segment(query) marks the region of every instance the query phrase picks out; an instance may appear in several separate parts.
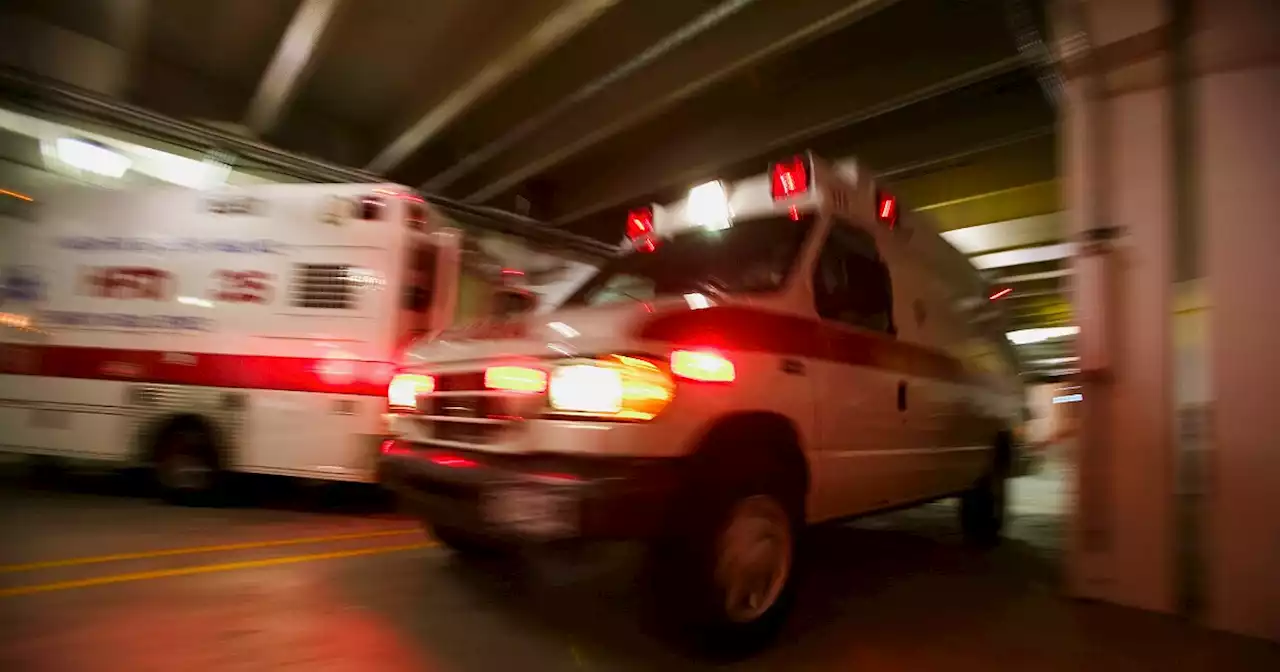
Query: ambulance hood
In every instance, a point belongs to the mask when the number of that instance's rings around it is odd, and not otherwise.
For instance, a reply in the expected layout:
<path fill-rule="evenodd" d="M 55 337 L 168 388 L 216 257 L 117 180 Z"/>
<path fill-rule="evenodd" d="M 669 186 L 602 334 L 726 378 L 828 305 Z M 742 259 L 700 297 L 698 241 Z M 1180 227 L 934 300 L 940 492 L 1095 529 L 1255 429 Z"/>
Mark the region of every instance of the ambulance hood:
<path fill-rule="evenodd" d="M 487 364 L 501 359 L 534 357 L 539 358 L 602 354 L 627 350 L 636 344 L 636 335 L 643 324 L 658 314 L 693 309 L 682 296 L 645 302 L 629 301 L 595 307 L 578 307 L 522 316 L 511 320 L 487 322 L 445 331 L 434 339 L 417 343 L 409 350 L 401 364 L 408 368 L 464 365 L 468 363 Z"/>

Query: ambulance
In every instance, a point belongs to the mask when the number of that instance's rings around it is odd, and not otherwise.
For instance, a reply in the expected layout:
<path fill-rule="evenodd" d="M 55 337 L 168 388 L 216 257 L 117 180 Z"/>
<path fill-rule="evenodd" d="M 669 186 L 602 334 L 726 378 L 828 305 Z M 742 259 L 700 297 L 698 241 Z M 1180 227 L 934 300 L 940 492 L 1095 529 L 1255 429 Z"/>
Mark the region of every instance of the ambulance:
<path fill-rule="evenodd" d="M 381 478 L 418 512 L 438 540 L 465 554 L 591 540 L 633 540 L 648 545 L 668 617 L 727 641 L 755 641 L 778 625 L 793 593 L 799 536 L 803 527 L 958 496 L 961 527 L 971 539 L 991 543 L 1002 530 L 1005 492 L 1023 400 L 1016 356 L 1004 333 L 1004 319 L 975 268 L 920 216 L 902 211 L 897 199 L 854 162 L 829 163 L 806 154 L 769 164 L 766 173 L 730 184 L 718 181 L 696 186 L 682 202 L 633 210 L 625 221 L 629 251 L 609 261 L 556 309 L 476 330 L 454 330 L 414 347 L 388 389 L 393 435 L 384 445 Z"/>
<path fill-rule="evenodd" d="M 177 502 L 208 499 L 229 471 L 344 481 L 373 482 L 386 408 L 386 390 L 396 362 L 415 339 L 433 337 L 449 325 L 531 310 L 538 299 L 519 268 L 502 268 L 471 234 L 411 190 L 392 184 L 254 185 L 211 192 L 171 188 L 120 191 L 67 186 L 25 197 L 29 209 L 0 218 L 0 450 L 59 459 L 99 461 L 153 468 L 162 491 Z M 507 235 L 506 248 L 518 248 L 523 241 Z"/>

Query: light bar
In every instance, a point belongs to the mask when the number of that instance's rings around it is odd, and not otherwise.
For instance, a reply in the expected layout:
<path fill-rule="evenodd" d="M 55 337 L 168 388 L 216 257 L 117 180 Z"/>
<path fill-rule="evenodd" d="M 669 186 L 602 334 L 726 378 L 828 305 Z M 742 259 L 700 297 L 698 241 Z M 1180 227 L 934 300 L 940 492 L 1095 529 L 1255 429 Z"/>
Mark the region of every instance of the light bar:
<path fill-rule="evenodd" d="M 129 158 L 102 145 L 64 136 L 56 141 L 57 157 L 64 163 L 77 169 L 113 178 L 121 178 L 133 163 Z"/>

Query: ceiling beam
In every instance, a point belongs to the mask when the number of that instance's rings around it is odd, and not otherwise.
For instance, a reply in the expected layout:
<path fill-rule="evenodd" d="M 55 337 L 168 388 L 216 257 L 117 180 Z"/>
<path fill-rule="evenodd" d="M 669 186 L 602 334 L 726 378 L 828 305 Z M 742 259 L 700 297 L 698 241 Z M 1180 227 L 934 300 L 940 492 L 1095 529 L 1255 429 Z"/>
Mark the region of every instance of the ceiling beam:
<path fill-rule="evenodd" d="M 286 29 L 249 105 L 244 124 L 259 136 L 267 134 L 273 129 L 311 63 L 323 36 L 342 0 L 303 0 Z"/>
<path fill-rule="evenodd" d="M 773 132 L 763 137 L 757 135 L 753 142 L 742 137 L 720 140 L 725 148 L 712 154 L 715 158 L 703 163 L 695 163 L 671 174 L 697 179 L 694 175 L 714 173 L 717 167 L 746 160 L 805 142 L 826 133 L 874 119 L 1016 70 L 1022 67 L 1020 57 L 1010 57 L 969 70 L 893 97 L 879 103 L 836 117 L 794 126 L 766 113 L 760 115 L 760 123 L 765 127 L 773 127 Z M 613 184 L 579 190 L 581 201 L 571 203 L 551 221 L 553 225 L 565 225 L 643 194 L 655 187 L 651 176 L 612 178 L 605 176 Z M 807 115 L 795 115 L 812 117 L 821 108 L 811 108 Z M 802 102 L 795 109 L 805 109 Z"/>
<path fill-rule="evenodd" d="M 522 123 L 423 184 L 427 190 L 448 187 L 486 163 L 493 162 L 484 179 L 479 181 L 465 198 L 472 202 L 486 201 L 616 135 L 654 117 L 707 88 L 764 61 L 845 26 L 899 0 L 807 0 L 803 2 L 765 3 L 760 8 L 749 8 L 744 0 L 726 0 L 606 75 L 581 87 L 551 108 Z M 709 32 L 716 27 L 723 28 L 713 35 Z"/>
<path fill-rule="evenodd" d="M 117 85 L 120 95 L 127 97 L 135 83 L 134 73 L 142 57 L 146 41 L 147 18 L 151 0 L 114 0 L 110 5 L 108 16 L 112 22 L 111 31 L 114 46 L 120 49 L 123 57 Z"/>
<path fill-rule="evenodd" d="M 548 15 L 481 68 L 474 76 L 433 104 L 374 157 L 365 168 L 370 172 L 384 173 L 397 167 L 418 149 L 436 137 L 446 127 L 486 96 L 594 21 L 617 2 L 617 0 L 565 0 L 556 11 Z"/>

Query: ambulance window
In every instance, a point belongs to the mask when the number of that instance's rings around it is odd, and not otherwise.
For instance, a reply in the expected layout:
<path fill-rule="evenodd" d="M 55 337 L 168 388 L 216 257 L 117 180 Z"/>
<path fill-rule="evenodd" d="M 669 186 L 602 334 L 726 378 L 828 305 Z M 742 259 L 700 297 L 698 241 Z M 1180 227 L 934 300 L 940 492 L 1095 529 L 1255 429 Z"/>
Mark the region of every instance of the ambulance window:
<path fill-rule="evenodd" d="M 820 317 L 890 334 L 895 333 L 892 312 L 892 293 L 891 282 L 887 268 L 878 254 L 873 237 L 866 231 L 852 226 L 836 223 L 820 254 L 813 280 L 816 308 Z"/>
<path fill-rule="evenodd" d="M 629 254 L 609 261 L 590 279 L 564 302 L 564 306 L 606 304 L 633 301 L 646 301 L 659 297 L 711 289 L 728 293 L 761 293 L 777 290 L 789 277 L 813 223 L 812 215 L 802 215 L 799 221 L 780 216 L 734 222 L 734 226 L 722 231 L 689 230 L 664 240 L 654 252 Z"/>
<path fill-rule="evenodd" d="M 434 245 L 424 244 L 416 247 L 411 254 L 411 264 L 404 287 L 404 310 L 420 313 L 426 312 L 430 306 L 436 274 L 436 261 L 437 249 Z"/>

